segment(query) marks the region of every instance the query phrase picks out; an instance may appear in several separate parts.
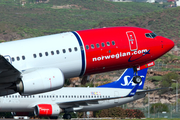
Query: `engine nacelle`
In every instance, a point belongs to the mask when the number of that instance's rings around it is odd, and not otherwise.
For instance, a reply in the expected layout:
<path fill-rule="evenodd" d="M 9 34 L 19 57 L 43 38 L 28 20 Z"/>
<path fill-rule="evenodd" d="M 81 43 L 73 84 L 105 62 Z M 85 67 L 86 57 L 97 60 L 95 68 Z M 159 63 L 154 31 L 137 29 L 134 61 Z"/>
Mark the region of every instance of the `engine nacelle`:
<path fill-rule="evenodd" d="M 45 69 L 38 69 L 34 71 L 27 73 L 23 74 L 21 79 L 16 85 L 16 91 L 20 93 L 22 95 L 28 95 L 35 94 L 39 93 L 46 92 L 62 88 L 64 84 L 64 76 L 60 69 L 56 68 L 47 68 Z"/>
<path fill-rule="evenodd" d="M 36 105 L 34 110 L 34 114 L 37 116 L 57 116 L 62 112 L 64 111 L 56 104 L 38 104 L 40 105 Z"/>

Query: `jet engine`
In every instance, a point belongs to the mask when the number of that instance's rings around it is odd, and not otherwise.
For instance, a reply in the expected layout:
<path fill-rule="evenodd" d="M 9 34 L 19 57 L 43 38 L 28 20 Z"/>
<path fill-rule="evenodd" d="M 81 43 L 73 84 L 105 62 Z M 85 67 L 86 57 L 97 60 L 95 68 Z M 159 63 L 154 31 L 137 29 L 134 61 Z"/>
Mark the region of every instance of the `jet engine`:
<path fill-rule="evenodd" d="M 63 110 L 56 104 L 38 104 L 40 105 L 36 105 L 34 110 L 34 114 L 37 116 L 57 116 L 61 113 L 59 112 L 63 112 Z"/>
<path fill-rule="evenodd" d="M 62 88 L 64 84 L 64 76 L 61 70 L 57 68 L 46 68 L 44 69 L 38 69 L 34 71 L 22 74 L 22 79 L 17 82 L 14 90 L 22 95 L 28 95 L 35 94 L 39 93 L 46 92 Z"/>

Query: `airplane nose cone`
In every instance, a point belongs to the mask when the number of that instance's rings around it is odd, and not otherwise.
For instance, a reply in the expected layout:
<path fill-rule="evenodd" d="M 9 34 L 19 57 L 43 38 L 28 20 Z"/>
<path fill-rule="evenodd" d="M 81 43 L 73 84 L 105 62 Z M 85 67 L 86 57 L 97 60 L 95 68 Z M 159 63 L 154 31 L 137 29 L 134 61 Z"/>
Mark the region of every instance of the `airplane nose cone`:
<path fill-rule="evenodd" d="M 162 42 L 163 48 L 164 48 L 168 51 L 172 49 L 174 46 L 174 42 L 172 40 L 165 38 L 163 38 L 163 44 Z"/>

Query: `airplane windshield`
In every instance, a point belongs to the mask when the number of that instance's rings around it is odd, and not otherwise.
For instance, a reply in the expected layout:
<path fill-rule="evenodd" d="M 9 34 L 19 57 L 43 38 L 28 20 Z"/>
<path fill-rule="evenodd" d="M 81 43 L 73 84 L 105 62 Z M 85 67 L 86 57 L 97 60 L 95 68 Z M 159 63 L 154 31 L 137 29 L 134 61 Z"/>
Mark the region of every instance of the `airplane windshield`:
<path fill-rule="evenodd" d="M 151 38 L 155 38 L 157 35 L 154 33 L 146 33 L 146 35 L 145 33 L 146 37 Z"/>

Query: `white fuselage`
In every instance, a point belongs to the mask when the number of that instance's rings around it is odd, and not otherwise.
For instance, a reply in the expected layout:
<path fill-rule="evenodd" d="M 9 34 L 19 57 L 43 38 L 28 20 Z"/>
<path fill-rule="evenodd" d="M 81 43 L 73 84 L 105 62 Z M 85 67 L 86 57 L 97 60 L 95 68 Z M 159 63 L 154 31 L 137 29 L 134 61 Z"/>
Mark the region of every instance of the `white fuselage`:
<path fill-rule="evenodd" d="M 69 32 L 65 33 L 64 33 L 39 37 L 22 40 L 2 43 L 0 45 L 0 53 L 17 69 L 21 72 L 25 72 L 26 70 L 33 71 L 34 69 L 49 68 L 59 68 L 63 73 L 66 79 L 67 78 L 73 77 L 75 76 L 79 76 L 81 71 L 82 65 L 81 50 L 78 42 L 76 38 L 73 33 Z"/>
<path fill-rule="evenodd" d="M 135 96 L 131 97 L 124 97 L 132 90 L 130 89 L 110 88 L 64 88 L 50 92 L 34 95 L 26 96 L 22 96 L 17 93 L 17 94 L 8 95 L 6 96 L 0 97 L 0 112 L 32 112 L 34 111 L 34 107 L 39 104 L 58 104 L 61 109 L 63 109 L 68 112 L 73 111 L 90 111 L 103 109 L 113 107 L 130 102 L 141 98 L 145 96 L 145 94 L 144 93 L 138 94 L 138 92 Z M 94 100 L 102 98 L 112 98 L 115 97 L 119 97 L 118 99 L 104 100 L 100 100 L 94 101 Z M 72 106 L 72 102 L 77 103 L 78 106 Z M 85 105 L 81 103 L 86 103 L 86 105 Z"/>

